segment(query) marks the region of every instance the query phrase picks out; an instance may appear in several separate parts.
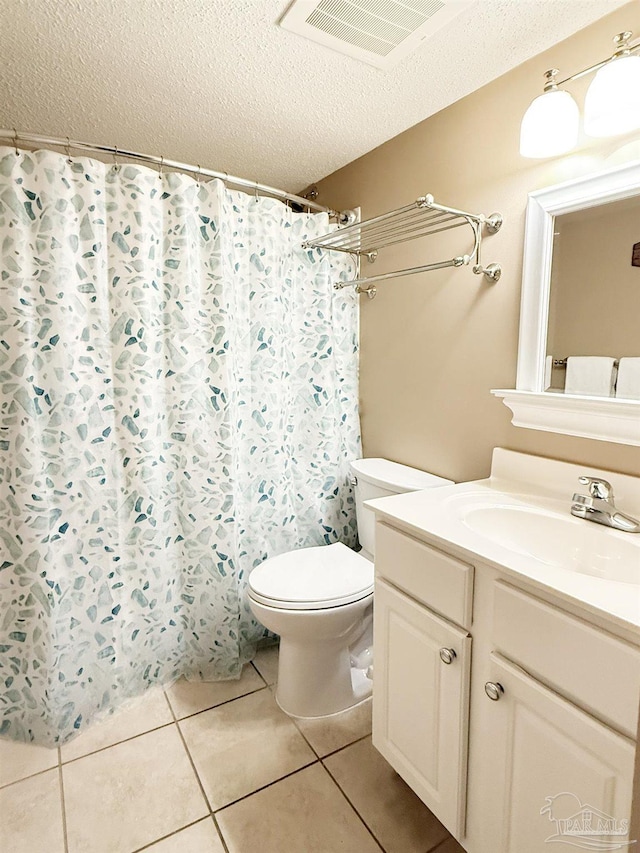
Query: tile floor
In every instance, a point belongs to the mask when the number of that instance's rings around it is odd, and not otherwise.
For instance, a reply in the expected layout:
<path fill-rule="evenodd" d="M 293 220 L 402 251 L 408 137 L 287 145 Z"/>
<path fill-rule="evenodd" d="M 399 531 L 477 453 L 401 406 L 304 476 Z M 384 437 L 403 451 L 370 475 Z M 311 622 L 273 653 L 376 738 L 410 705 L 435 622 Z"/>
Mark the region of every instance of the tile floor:
<path fill-rule="evenodd" d="M 293 721 L 279 710 L 272 695 L 277 672 L 277 648 L 261 650 L 239 681 L 206 684 L 181 681 L 166 690 L 157 689 L 132 702 L 57 751 L 0 740 L 0 853 L 241 853 L 449 853 L 462 853 L 462 849 L 371 746 L 371 702 L 329 719 Z"/>

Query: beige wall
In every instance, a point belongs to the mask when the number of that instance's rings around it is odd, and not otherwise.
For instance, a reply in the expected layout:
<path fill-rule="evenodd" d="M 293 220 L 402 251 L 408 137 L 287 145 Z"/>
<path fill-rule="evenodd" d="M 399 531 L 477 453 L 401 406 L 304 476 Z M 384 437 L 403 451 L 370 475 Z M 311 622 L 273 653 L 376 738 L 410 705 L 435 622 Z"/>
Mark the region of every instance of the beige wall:
<path fill-rule="evenodd" d="M 551 313 L 547 352 L 558 359 L 570 355 L 623 356 L 640 356 L 640 268 L 631 264 L 633 245 L 640 242 L 640 198 L 624 201 L 563 215 L 557 218 L 551 282 Z"/>
<path fill-rule="evenodd" d="M 637 144 L 637 136 L 599 142 L 585 141 L 577 155 L 546 161 L 524 160 L 518 153 L 520 120 L 530 100 L 540 93 L 543 72 L 551 66 L 568 75 L 608 55 L 613 34 L 628 28 L 640 34 L 640 3 L 634 2 L 395 138 L 320 182 L 320 201 L 342 209 L 360 205 L 365 218 L 406 203 L 428 192 L 442 203 L 485 214 L 500 210 L 506 221 L 501 231 L 484 242 L 484 262 L 500 261 L 504 273 L 498 285 L 487 284 L 467 267 L 428 273 L 380 283 L 376 300 L 361 299 L 361 415 L 365 455 L 382 456 L 461 481 L 488 475 L 492 449 L 497 446 L 640 475 L 640 449 L 512 427 L 508 409 L 489 393 L 491 388 L 510 388 L 515 382 L 526 194 L 531 190 L 604 168 L 622 145 Z M 372 274 L 442 259 L 463 252 L 464 228 L 384 250 L 373 267 L 363 264 L 363 272 Z M 588 81 L 571 87 L 580 103 Z M 371 120 L 376 121 L 376 106 L 371 104 Z"/>

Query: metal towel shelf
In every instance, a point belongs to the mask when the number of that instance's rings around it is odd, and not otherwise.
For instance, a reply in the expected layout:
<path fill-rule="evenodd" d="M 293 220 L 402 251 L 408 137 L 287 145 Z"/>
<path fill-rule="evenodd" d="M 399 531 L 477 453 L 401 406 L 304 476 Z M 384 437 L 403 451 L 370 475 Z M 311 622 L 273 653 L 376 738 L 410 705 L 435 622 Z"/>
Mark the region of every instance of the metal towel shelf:
<path fill-rule="evenodd" d="M 331 251 L 343 252 L 367 258 L 371 263 L 377 258 L 379 249 L 467 225 L 472 228 L 474 243 L 470 252 L 453 258 L 406 269 L 334 284 L 335 290 L 354 285 L 357 293 L 365 293 L 372 299 L 376 293 L 374 282 L 433 270 L 467 265 L 473 260 L 473 273 L 484 274 L 491 282 L 497 282 L 501 274 L 500 264 L 493 263 L 483 268 L 480 258 L 483 227 L 490 233 L 497 233 L 503 222 L 501 214 L 495 213 L 487 217 L 470 213 L 435 203 L 433 195 L 425 195 L 410 204 L 361 222 L 353 222 L 354 215 L 343 217 L 349 224 L 330 233 L 304 243 L 302 248 L 320 248 Z"/>

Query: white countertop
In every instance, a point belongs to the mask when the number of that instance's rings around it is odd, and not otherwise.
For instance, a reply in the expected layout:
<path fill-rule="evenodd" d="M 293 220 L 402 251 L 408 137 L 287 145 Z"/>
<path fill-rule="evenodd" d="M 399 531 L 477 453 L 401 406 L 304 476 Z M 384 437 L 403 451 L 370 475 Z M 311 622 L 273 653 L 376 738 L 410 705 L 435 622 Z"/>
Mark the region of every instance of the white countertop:
<path fill-rule="evenodd" d="M 387 497 L 367 502 L 378 518 L 397 525 L 444 550 L 452 545 L 458 554 L 472 562 L 479 559 L 509 574 L 532 582 L 599 615 L 612 619 L 624 627 L 640 631 L 640 534 L 626 533 L 571 516 L 570 507 L 573 491 L 583 491 L 577 482 L 577 472 L 597 476 L 606 476 L 626 499 L 626 503 L 616 500 L 620 510 L 631 514 L 637 506 L 640 492 L 640 479 L 516 453 L 497 448 L 494 452 L 494 462 L 489 479 Z M 559 565 L 547 557 L 554 544 L 544 541 L 542 560 L 536 547 L 518 546 L 516 534 L 505 525 L 506 546 L 474 529 L 465 518 L 475 508 L 507 508 L 507 513 L 530 510 L 535 515 L 542 515 L 561 531 L 567 530 L 570 541 L 563 564 Z M 619 574 L 639 578 L 637 583 L 611 579 L 609 565 Z M 589 573 L 579 570 L 586 562 L 590 565 Z M 617 555 L 608 562 L 610 553 Z M 622 557 L 615 549 L 622 549 Z"/>

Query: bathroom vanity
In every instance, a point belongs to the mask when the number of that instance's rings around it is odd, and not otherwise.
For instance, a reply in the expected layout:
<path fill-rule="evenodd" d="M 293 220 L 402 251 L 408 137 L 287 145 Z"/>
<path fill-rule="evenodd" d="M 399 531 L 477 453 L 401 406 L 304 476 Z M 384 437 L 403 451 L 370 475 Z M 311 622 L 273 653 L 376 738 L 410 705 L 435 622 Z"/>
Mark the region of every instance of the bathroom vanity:
<path fill-rule="evenodd" d="M 620 509 L 640 516 L 640 479 L 495 449 L 490 479 L 372 501 L 368 505 L 376 514 L 374 653 L 375 662 L 373 744 L 469 853 L 543 853 L 551 840 L 588 847 L 587 842 L 617 842 L 625 849 L 632 806 L 640 685 L 640 535 L 623 533 L 570 516 L 571 494 L 580 491 L 578 477 L 586 473 L 612 480 Z"/>

